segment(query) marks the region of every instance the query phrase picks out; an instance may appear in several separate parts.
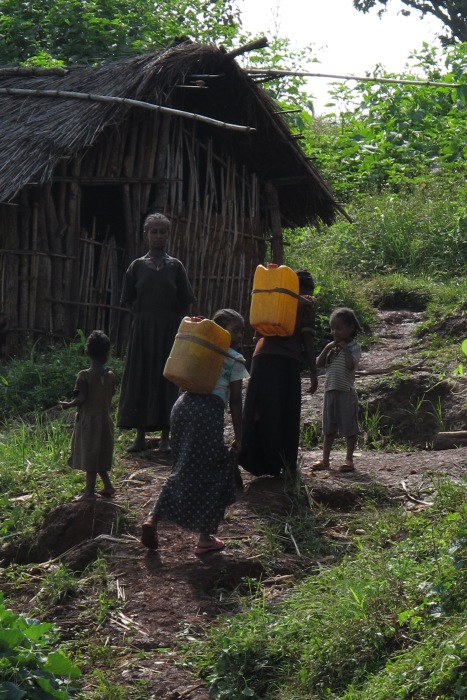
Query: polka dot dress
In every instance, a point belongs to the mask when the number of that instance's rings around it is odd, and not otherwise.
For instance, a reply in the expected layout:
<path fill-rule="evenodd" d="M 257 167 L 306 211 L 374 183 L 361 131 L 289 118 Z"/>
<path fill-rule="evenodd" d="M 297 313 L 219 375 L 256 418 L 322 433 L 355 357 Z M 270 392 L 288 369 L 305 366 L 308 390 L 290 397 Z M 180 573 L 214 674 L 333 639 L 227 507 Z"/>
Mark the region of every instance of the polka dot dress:
<path fill-rule="evenodd" d="M 191 531 L 214 534 L 223 518 L 226 507 L 235 501 L 234 469 L 236 461 L 235 454 L 224 444 L 224 403 L 220 397 L 213 395 L 192 394 L 187 392 L 179 397 L 173 408 L 171 416 L 171 443 L 174 460 L 172 471 L 161 492 L 154 509 L 154 514 L 158 519 L 171 521 Z"/>

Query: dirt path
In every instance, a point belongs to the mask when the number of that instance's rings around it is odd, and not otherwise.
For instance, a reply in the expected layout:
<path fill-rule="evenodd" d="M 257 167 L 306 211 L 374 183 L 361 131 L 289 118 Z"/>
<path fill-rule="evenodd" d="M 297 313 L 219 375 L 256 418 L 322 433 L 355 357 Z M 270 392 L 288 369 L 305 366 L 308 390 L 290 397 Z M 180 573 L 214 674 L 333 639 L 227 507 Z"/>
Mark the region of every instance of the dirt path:
<path fill-rule="evenodd" d="M 229 594 L 241 585 L 245 578 L 262 578 L 262 585 L 270 597 L 282 592 L 303 569 L 303 561 L 290 546 L 291 553 L 281 555 L 274 563 L 274 570 L 265 570 L 258 557 L 264 538 L 264 522 L 290 511 L 291 502 L 282 480 L 275 478 L 254 478 L 244 473 L 245 488 L 229 511 L 220 532 L 227 545 L 226 550 L 200 558 L 193 555 L 194 536 L 168 524 L 160 529 L 160 549 L 156 552 L 147 551 L 139 542 L 139 524 L 149 510 L 171 468 L 171 458 L 154 450 L 137 457 L 125 456 L 126 477 L 119 485 L 114 503 L 130 512 L 130 525 L 127 533 L 113 541 L 104 540 L 106 559 L 124 608 L 114 613 L 101 632 L 115 651 L 113 683 L 129 686 L 147 682 L 147 700 L 208 700 L 208 693 L 202 682 L 177 665 L 176 646 L 194 630 L 209 624 L 218 614 L 231 611 L 233 604 Z M 456 479 L 467 471 L 467 447 L 455 450 L 406 452 L 362 451 L 356 454 L 357 471 L 349 475 L 331 471 L 313 474 L 309 465 L 320 456 L 320 449 L 301 450 L 301 478 L 315 500 L 336 507 L 349 507 L 361 497 L 362 489 L 381 487 L 410 504 L 410 497 L 429 500 L 436 479 L 433 474 L 444 472 Z M 372 369 L 396 363 L 412 364 L 414 349 L 411 333 L 418 320 L 418 314 L 398 311 L 381 314 L 381 340 L 363 355 L 361 369 Z M 323 384 L 321 377 L 318 393 L 313 396 L 303 393 L 302 418 L 304 425 L 320 424 Z M 79 627 L 80 604 L 71 602 L 52 611 L 52 619 L 64 629 Z M 118 655 L 125 644 L 145 652 L 136 663 Z M 360 376 L 356 385 L 359 391 L 367 391 L 373 380 L 371 376 Z M 337 451 L 332 453 L 335 464 L 344 457 Z M 82 521 L 89 520 L 89 515 L 82 512 Z"/>
<path fill-rule="evenodd" d="M 287 511 L 290 504 L 280 479 L 268 478 L 256 479 L 245 473 L 245 487 L 236 504 L 229 509 L 221 534 L 228 544 L 225 551 L 200 558 L 193 555 L 194 536 L 169 525 L 160 530 L 160 548 L 158 552 L 145 551 L 139 543 L 138 522 L 144 517 L 170 470 L 170 459 L 155 451 L 140 458 L 127 458 L 128 475 L 116 498 L 117 502 L 128 503 L 135 518 L 135 525 L 127 538 L 107 554 L 109 566 L 116 577 L 125 600 L 124 611 L 133 645 L 147 651 L 163 647 L 169 650 L 194 628 L 198 629 L 219 614 L 230 609 L 228 595 L 245 577 L 269 579 L 273 573 L 264 570 L 256 556 L 262 540 L 261 521 Z M 440 452 L 393 453 L 377 451 L 359 452 L 356 457 L 357 471 L 353 474 L 338 474 L 334 472 L 312 473 L 309 465 L 321 455 L 319 450 L 301 451 L 302 477 L 316 499 L 335 506 L 350 505 L 366 485 L 380 485 L 404 499 L 403 481 L 409 495 L 426 499 L 433 486 L 432 473 L 441 472 L 457 478 L 467 470 L 467 448 Z M 173 651 L 148 657 L 139 667 L 130 669 L 117 663 L 115 682 L 127 683 L 145 679 L 158 700 L 207 700 L 208 694 L 203 684 L 175 665 Z M 372 369 L 399 362 L 411 365 L 413 350 L 412 331 L 419 315 L 409 312 L 386 312 L 382 317 L 381 340 L 362 357 L 361 369 Z M 320 422 L 323 379 L 315 396 L 304 394 L 302 415 L 303 423 Z M 284 586 L 290 585 L 290 575 L 300 571 L 302 564 L 297 554 L 288 554 L 275 564 L 274 576 L 284 576 Z M 121 643 L 122 630 L 117 621 L 108 627 L 117 644 Z M 357 379 L 360 389 L 370 381 L 370 376 Z M 336 452 L 333 459 L 338 463 L 343 455 Z M 274 591 L 278 590 L 276 577 Z"/>

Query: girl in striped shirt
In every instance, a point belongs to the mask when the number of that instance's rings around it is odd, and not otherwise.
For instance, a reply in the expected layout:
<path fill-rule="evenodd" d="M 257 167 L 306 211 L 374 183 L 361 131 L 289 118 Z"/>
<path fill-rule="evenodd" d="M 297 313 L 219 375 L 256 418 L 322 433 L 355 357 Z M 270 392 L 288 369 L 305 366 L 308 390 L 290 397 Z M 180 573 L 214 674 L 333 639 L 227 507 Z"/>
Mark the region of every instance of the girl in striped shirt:
<path fill-rule="evenodd" d="M 355 470 L 353 456 L 356 445 L 359 430 L 358 421 L 358 400 L 354 385 L 356 369 L 361 356 L 361 348 L 354 338 L 361 328 L 353 310 L 349 308 L 338 308 L 331 313 L 330 320 L 330 327 L 333 341 L 327 344 L 317 359 L 316 366 L 325 368 L 325 388 L 323 410 L 323 458 L 312 465 L 314 470 L 330 469 L 330 453 L 337 434 L 346 439 L 346 458 L 338 468 L 338 472 L 351 472 Z"/>

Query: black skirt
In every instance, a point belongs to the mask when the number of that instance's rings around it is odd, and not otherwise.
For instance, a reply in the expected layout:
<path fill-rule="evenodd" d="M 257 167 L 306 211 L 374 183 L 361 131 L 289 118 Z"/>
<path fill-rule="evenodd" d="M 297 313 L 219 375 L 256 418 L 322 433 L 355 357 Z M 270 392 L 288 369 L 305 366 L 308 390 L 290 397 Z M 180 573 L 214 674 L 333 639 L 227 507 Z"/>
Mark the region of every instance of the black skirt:
<path fill-rule="evenodd" d="M 239 456 L 239 464 L 247 471 L 257 476 L 264 475 L 278 476 L 283 470 L 296 470 L 300 432 L 301 394 L 301 363 L 281 354 L 259 354 L 253 358 L 250 377 L 246 394 L 243 416 L 242 437 L 242 446 Z"/>

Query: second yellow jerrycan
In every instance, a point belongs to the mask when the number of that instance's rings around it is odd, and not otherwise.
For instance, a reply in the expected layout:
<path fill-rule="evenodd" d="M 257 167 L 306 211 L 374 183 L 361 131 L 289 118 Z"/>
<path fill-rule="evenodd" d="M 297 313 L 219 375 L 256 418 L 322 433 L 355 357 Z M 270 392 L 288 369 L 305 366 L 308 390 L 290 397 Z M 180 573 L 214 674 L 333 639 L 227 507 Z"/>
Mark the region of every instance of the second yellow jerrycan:
<path fill-rule="evenodd" d="M 231 336 L 227 331 L 212 321 L 207 319 L 202 320 L 195 317 L 185 317 L 181 323 L 163 372 L 164 377 L 178 386 L 183 390 L 195 393 L 210 394 L 214 388 L 231 341 Z"/>
<path fill-rule="evenodd" d="M 267 268 L 262 265 L 257 266 L 254 277 L 252 297 L 250 311 L 250 323 L 262 336 L 289 336 L 293 335 L 296 323 L 299 287 L 299 279 L 296 273 L 286 265 L 278 266 L 270 263 Z"/>

